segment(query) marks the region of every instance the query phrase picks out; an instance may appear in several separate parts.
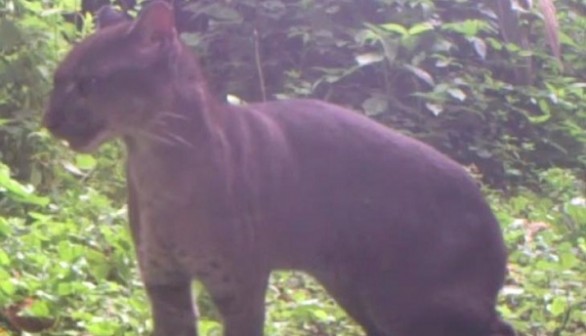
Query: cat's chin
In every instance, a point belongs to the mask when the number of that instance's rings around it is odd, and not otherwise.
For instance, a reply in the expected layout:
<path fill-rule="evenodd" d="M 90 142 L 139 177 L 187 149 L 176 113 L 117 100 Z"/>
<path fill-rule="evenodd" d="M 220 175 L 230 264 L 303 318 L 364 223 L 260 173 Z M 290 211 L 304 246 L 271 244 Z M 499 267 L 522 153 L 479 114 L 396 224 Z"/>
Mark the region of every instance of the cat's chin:
<path fill-rule="evenodd" d="M 76 140 L 73 139 L 67 140 L 68 146 L 75 152 L 87 154 L 92 153 L 98 150 L 100 146 L 111 138 L 111 135 L 106 131 L 99 133 L 95 136 L 90 139 Z"/>
<path fill-rule="evenodd" d="M 68 144 L 70 149 L 71 149 L 76 152 L 84 154 L 89 154 L 94 152 L 98 149 L 101 144 L 95 145 L 89 145 L 69 142 Z"/>

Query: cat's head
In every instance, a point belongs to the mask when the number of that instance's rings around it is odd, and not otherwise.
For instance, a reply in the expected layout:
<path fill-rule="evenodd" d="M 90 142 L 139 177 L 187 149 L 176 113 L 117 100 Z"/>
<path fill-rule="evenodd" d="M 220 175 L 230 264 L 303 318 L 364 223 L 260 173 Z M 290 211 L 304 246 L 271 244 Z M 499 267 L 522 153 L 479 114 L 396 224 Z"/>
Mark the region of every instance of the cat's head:
<path fill-rule="evenodd" d="M 109 139 L 144 131 L 145 126 L 157 119 L 157 114 L 172 108 L 172 82 L 176 71 L 174 64 L 182 49 L 175 27 L 173 9 L 164 1 L 155 1 L 143 10 L 139 17 L 134 21 L 112 12 L 108 9 L 102 11 L 98 16 L 98 31 L 75 46 L 60 64 L 54 75 L 54 85 L 44 119 L 44 126 L 56 137 L 66 140 L 72 149 L 82 152 L 90 152 Z"/>

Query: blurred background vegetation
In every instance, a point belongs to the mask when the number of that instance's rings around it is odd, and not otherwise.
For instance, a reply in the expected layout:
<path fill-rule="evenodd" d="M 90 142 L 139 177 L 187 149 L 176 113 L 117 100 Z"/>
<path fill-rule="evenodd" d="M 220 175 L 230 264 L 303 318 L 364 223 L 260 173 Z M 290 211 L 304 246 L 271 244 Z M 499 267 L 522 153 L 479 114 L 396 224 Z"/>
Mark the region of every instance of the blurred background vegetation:
<path fill-rule="evenodd" d="M 482 183 L 504 229 L 511 255 L 509 279 L 501 297 L 500 311 L 522 335 L 541 336 L 586 335 L 586 1 L 580 0 L 333 0 L 176 0 L 176 17 L 185 42 L 199 54 L 217 99 L 248 102 L 296 97 L 313 97 L 346 106 L 429 143 L 468 167 Z M 146 335 L 150 327 L 148 308 L 137 274 L 133 249 L 127 232 L 122 151 L 116 143 L 106 146 L 96 155 L 75 155 L 47 135 L 38 125 L 55 65 L 74 42 L 93 31 L 92 14 L 108 0 L 0 0 L 0 335 L 25 335 L 31 331 L 47 335 Z M 359 331 L 312 280 L 299 273 L 276 273 L 269 290 L 266 335 L 360 335 Z M 206 294 L 201 291 L 201 335 L 220 335 L 220 323 Z M 148 1 L 116 0 L 113 4 L 133 15 Z"/>

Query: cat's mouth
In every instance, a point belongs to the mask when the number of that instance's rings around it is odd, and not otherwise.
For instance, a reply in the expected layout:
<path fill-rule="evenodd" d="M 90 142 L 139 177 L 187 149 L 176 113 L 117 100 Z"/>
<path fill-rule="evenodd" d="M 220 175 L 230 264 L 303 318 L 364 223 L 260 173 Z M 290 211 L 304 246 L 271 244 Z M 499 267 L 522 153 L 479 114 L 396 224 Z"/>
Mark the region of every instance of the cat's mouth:
<path fill-rule="evenodd" d="M 85 153 L 93 152 L 103 143 L 112 137 L 111 133 L 108 129 L 105 122 L 97 122 L 93 123 L 88 123 L 80 125 L 60 125 L 57 127 L 47 127 L 53 135 L 58 138 L 66 141 L 69 147 L 76 152 Z"/>

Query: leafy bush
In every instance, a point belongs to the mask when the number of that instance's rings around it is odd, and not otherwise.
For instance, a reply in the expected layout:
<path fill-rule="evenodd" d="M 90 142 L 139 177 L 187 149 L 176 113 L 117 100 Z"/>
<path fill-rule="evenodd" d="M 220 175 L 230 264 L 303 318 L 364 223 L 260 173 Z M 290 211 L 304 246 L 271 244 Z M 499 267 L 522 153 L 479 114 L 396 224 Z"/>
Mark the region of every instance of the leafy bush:
<path fill-rule="evenodd" d="M 570 0 L 556 2 L 560 16 L 564 56 L 568 61 L 568 69 L 560 73 L 557 60 L 549 55 L 538 12 L 529 12 L 520 19 L 530 28 L 525 37 L 532 41 L 530 49 L 504 42 L 500 36 L 501 22 L 490 1 L 368 1 L 262 1 L 242 0 L 221 4 L 214 1 L 187 2 L 184 10 L 196 17 L 207 16 L 211 22 L 205 32 L 186 34 L 187 40 L 200 50 L 213 80 L 222 94 L 232 94 L 248 100 L 259 100 L 272 97 L 311 96 L 353 107 L 372 117 L 409 133 L 437 147 L 464 163 L 478 166 L 489 183 L 500 186 L 514 182 L 532 181 L 531 169 L 558 166 L 580 169 L 586 168 L 586 119 L 583 74 L 584 37 L 585 19 L 570 8 L 581 5 Z M 525 74 L 520 72 L 527 63 L 532 64 Z"/>
<path fill-rule="evenodd" d="M 503 312 L 519 331 L 527 335 L 580 335 L 586 328 L 586 293 L 583 289 L 586 263 L 586 184 L 565 170 L 552 169 L 539 174 L 543 190 L 541 194 L 523 190 L 514 195 L 504 198 L 493 193 L 493 202 L 500 220 L 505 226 L 506 239 L 510 249 L 510 284 L 505 289 L 503 296 L 506 302 Z"/>

